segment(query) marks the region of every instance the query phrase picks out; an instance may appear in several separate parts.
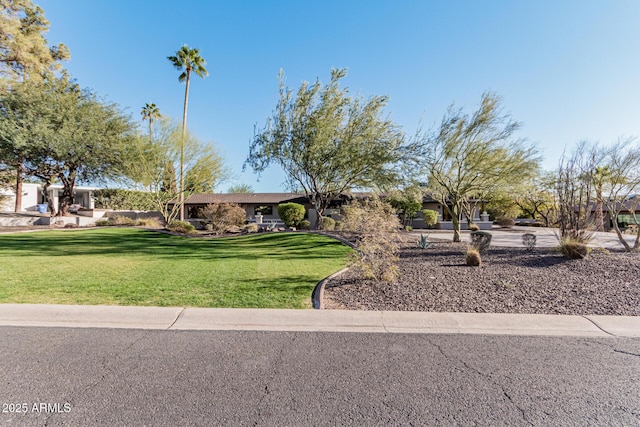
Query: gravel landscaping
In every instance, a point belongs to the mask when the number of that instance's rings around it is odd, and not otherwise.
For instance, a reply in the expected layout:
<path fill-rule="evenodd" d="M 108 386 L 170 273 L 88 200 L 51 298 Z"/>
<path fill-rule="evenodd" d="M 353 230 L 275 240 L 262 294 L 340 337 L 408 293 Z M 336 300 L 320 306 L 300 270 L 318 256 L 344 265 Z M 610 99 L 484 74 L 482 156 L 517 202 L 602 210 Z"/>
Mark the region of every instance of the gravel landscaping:
<path fill-rule="evenodd" d="M 436 242 L 425 251 L 412 244 L 403 245 L 400 256 L 400 279 L 395 283 L 378 283 L 357 277 L 350 271 L 329 281 L 324 293 L 324 307 L 328 309 L 426 311 L 441 312 L 472 312 L 558 314 L 586 315 L 591 314 L 640 316 L 640 254 L 593 250 L 586 260 L 569 260 L 553 249 L 539 248 L 529 251 L 523 248 L 506 248 L 492 247 L 483 255 L 481 267 L 470 267 L 463 264 L 467 243 Z"/>

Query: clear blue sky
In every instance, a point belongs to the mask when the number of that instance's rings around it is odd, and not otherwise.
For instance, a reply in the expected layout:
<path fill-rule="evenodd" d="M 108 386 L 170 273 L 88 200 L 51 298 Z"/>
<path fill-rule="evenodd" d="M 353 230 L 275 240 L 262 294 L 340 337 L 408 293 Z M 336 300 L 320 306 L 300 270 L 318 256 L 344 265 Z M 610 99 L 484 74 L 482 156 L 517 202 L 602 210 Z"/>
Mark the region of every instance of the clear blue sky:
<path fill-rule="evenodd" d="M 413 134 L 421 120 L 427 127 L 439 121 L 452 101 L 469 111 L 477 107 L 482 93 L 490 90 L 502 96 L 504 108 L 524 125 L 519 135 L 537 143 L 544 156 L 544 168 L 554 169 L 564 148 L 585 139 L 608 144 L 623 136 L 640 136 L 640 0 L 437 1 L 377 0 L 302 1 L 250 0 L 226 1 L 36 0 L 52 24 L 48 37 L 50 44 L 64 42 L 71 50 L 71 61 L 65 65 L 79 83 L 127 110 L 138 120 L 141 107 L 148 102 L 156 103 L 163 114 L 180 120 L 185 86 L 177 81 L 178 73 L 166 59 L 184 44 L 201 49 L 210 77 L 193 80 L 190 95 L 188 126 L 200 139 L 217 144 L 234 176 L 220 191 L 232 184 L 247 183 L 260 192 L 282 192 L 283 174 L 274 166 L 257 182 L 255 173 L 241 171 L 256 124 L 261 128 L 277 103 L 277 74 L 281 67 L 286 73 L 288 86 L 296 89 L 303 80 L 328 82 L 331 67 L 348 67 L 349 74 L 344 83 L 354 94 L 390 96 L 387 112 L 409 134 Z"/>

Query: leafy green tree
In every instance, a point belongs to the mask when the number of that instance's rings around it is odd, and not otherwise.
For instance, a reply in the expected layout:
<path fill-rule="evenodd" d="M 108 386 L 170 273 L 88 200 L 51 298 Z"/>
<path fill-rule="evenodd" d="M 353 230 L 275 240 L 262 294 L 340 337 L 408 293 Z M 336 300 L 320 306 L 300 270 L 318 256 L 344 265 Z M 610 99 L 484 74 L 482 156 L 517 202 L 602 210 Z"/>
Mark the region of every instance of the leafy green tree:
<path fill-rule="evenodd" d="M 500 99 L 495 95 L 486 93 L 482 96 L 481 105 L 471 116 L 451 107 L 438 128 L 427 134 L 419 133 L 412 144 L 413 157 L 416 168 L 422 168 L 422 172 L 428 180 L 428 185 L 433 197 L 439 200 L 452 217 L 454 233 L 453 241 L 460 242 L 460 221 L 465 209 L 469 209 L 469 201 L 473 198 L 481 198 L 486 194 L 495 193 L 497 189 L 507 189 L 515 182 L 535 176 L 540 161 L 535 147 L 521 140 L 513 140 L 512 135 L 520 127 L 509 115 L 501 114 Z"/>
<path fill-rule="evenodd" d="M 13 81 L 36 79 L 49 75 L 60 67 L 60 62 L 69 58 L 68 48 L 63 44 L 50 47 L 44 35 L 49 30 L 49 22 L 44 16 L 44 12 L 40 7 L 33 4 L 31 0 L 0 0 L 0 77 Z"/>
<path fill-rule="evenodd" d="M 127 175 L 132 183 L 144 183 L 151 188 L 157 208 L 162 214 L 167 224 L 176 219 L 180 212 L 181 204 L 177 185 L 178 179 L 176 171 L 182 159 L 186 171 L 185 186 L 187 193 L 198 192 L 213 192 L 218 185 L 226 179 L 228 172 L 224 165 L 224 161 L 213 144 L 206 143 L 201 141 L 187 131 L 185 135 L 185 156 L 181 158 L 182 134 L 179 124 L 166 116 L 154 122 L 154 138 L 152 143 L 145 138 L 138 138 L 130 147 L 127 156 L 130 160 L 127 164 Z"/>
<path fill-rule="evenodd" d="M 182 128 L 182 136 L 180 170 L 180 192 L 179 196 L 180 206 L 180 220 L 184 221 L 184 202 L 185 180 L 184 160 L 185 154 L 185 146 L 188 100 L 191 74 L 193 71 L 197 75 L 203 78 L 208 76 L 208 72 L 204 66 L 207 62 L 200 56 L 199 49 L 191 48 L 184 44 L 175 54 L 177 55 L 166 57 L 181 73 L 179 76 L 179 82 L 186 82 L 183 113 Z"/>
<path fill-rule="evenodd" d="M 253 187 L 247 184 L 238 184 L 236 185 L 232 185 L 232 186 L 228 188 L 227 193 L 254 193 Z"/>
<path fill-rule="evenodd" d="M 82 89 L 76 84 L 64 77 L 59 79 L 50 79 L 41 83 L 27 82 L 17 85 L 0 101 L 0 149 L 4 152 L 11 151 L 24 160 L 25 174 L 42 179 L 46 186 L 55 179 L 63 184 L 63 194 L 59 201 L 58 215 L 65 215 L 69 205 L 74 202 L 74 187 L 77 181 L 91 182 L 119 178 L 126 160 L 125 152 L 133 139 L 135 128 L 129 117 L 120 111 L 116 105 L 102 101 L 94 93 Z"/>
<path fill-rule="evenodd" d="M 391 206 L 396 209 L 396 211 L 400 217 L 404 226 L 411 226 L 413 220 L 422 207 L 422 201 L 423 197 L 422 192 L 419 188 L 415 187 L 413 188 L 408 188 L 402 191 L 400 190 L 393 191 L 389 193 L 387 199 Z"/>
<path fill-rule="evenodd" d="M 296 93 L 285 87 L 283 71 L 279 76 L 279 100 L 274 111 L 263 129 L 255 132 L 245 166 L 250 165 L 255 172 L 261 173 L 273 162 L 285 170 L 289 189 L 302 189 L 311 202 L 321 218 L 329 203 L 346 191 L 355 188 L 374 188 L 387 186 L 397 181 L 398 173 L 395 166 L 402 155 L 403 134 L 393 122 L 382 117 L 388 98 L 384 96 L 375 96 L 365 100 L 361 97 L 352 98 L 346 89 L 340 89 L 339 82 L 347 73 L 345 69 L 332 69 L 330 83 L 324 87 L 318 80 L 314 85 L 304 81 Z"/>
<path fill-rule="evenodd" d="M 12 84 L 19 81 L 36 80 L 51 77 L 54 71 L 60 69 L 60 61 L 69 59 L 69 52 L 66 46 L 62 44 L 50 47 L 44 35 L 49 30 L 49 22 L 45 19 L 43 10 L 38 6 L 34 6 L 31 0 L 0 0 L 0 97 L 11 88 Z M 11 167 L 15 172 L 15 211 L 19 212 L 22 208 L 22 184 L 24 172 L 23 159 L 13 151 L 0 153 L 0 162 Z"/>

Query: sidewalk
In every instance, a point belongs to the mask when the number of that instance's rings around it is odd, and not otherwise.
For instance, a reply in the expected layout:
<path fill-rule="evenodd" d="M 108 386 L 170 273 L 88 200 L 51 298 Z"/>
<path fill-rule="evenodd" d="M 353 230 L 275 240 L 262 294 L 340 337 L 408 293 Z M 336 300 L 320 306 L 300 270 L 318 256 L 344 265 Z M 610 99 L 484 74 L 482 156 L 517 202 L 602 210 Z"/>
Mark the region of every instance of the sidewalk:
<path fill-rule="evenodd" d="M 640 317 L 591 315 L 584 316 L 516 314 L 399 312 L 379 311 L 256 309 L 153 307 L 109 306 L 38 305 L 28 304 L 0 304 L 0 326 L 108 328 L 187 330 L 229 330 L 327 332 L 410 333 L 435 334 L 472 334 L 605 337 L 640 337 Z"/>

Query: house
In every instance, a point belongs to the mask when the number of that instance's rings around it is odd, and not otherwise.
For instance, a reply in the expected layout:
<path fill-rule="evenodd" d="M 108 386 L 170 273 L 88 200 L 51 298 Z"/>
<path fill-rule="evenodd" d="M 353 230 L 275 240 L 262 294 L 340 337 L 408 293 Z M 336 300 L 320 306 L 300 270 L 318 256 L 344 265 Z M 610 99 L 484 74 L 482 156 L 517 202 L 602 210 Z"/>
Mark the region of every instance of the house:
<path fill-rule="evenodd" d="M 282 203 L 294 202 L 305 206 L 307 212 L 305 216 L 314 228 L 317 221 L 317 213 L 308 199 L 304 194 L 296 193 L 234 193 L 226 194 L 198 193 L 189 196 L 185 201 L 185 219 L 198 223 L 201 219 L 200 210 L 210 204 L 215 203 L 235 203 L 245 209 L 247 221 L 252 222 L 267 223 L 273 221 L 281 221 L 277 211 L 277 206 Z M 453 229 L 452 222 L 442 204 L 426 194 L 423 199 L 422 210 L 429 209 L 438 212 L 438 221 L 437 228 L 446 229 Z M 342 195 L 332 202 L 323 214 L 338 220 L 340 220 L 340 207 L 354 199 L 361 199 L 371 197 L 372 193 L 360 192 Z M 492 224 L 486 214 L 480 215 L 480 200 L 472 204 L 472 211 L 474 222 L 482 229 L 491 229 Z M 427 228 L 420 211 L 413 222 L 413 228 Z M 466 219 L 461 221 L 461 229 L 468 229 Z"/>
<path fill-rule="evenodd" d="M 616 202 L 615 210 L 619 212 L 615 219 L 617 222 L 620 229 L 626 229 L 628 226 L 640 223 L 640 196 L 634 196 L 622 202 Z M 606 204 L 602 205 L 604 230 L 607 231 L 613 229 L 613 221 L 614 219 Z M 588 207 L 589 215 L 589 221 L 594 223 L 596 215 L 596 202 L 590 202 Z"/>
<path fill-rule="evenodd" d="M 47 204 L 44 202 L 43 185 L 35 183 L 23 183 L 22 188 L 22 212 L 38 212 L 38 205 Z M 93 192 L 98 189 L 95 187 L 88 187 L 76 186 L 74 189 L 74 204 L 89 209 L 94 209 L 94 203 Z M 0 211 L 5 211 L 10 212 L 14 211 L 15 201 L 15 188 L 4 190 L 0 190 L 0 195 L 4 196 L 3 200 L 0 204 Z M 54 206 L 58 207 L 59 197 L 62 196 L 63 185 L 53 184 L 48 189 L 48 198 L 53 201 Z"/>

